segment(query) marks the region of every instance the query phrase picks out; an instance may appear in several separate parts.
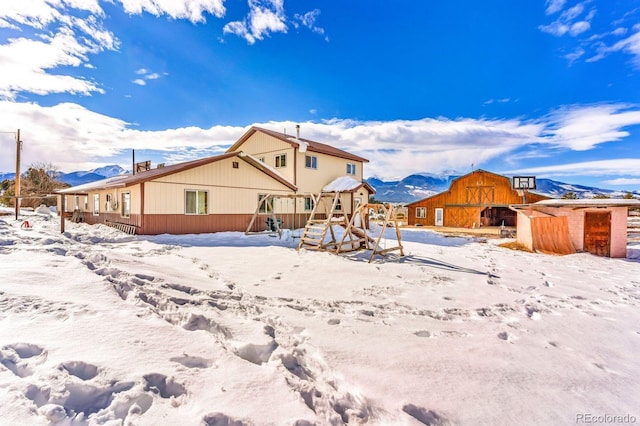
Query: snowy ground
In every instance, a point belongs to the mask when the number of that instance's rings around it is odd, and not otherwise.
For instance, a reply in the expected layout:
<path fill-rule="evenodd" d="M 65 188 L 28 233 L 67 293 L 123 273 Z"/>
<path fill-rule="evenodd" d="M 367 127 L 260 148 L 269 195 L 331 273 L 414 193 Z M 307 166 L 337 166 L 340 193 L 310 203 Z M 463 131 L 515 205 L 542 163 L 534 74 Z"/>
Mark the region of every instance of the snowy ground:
<path fill-rule="evenodd" d="M 560 257 L 513 251 L 496 246 L 499 241 L 447 238 L 428 231 L 402 231 L 406 256 L 367 264 L 367 255 L 344 256 L 293 249 L 298 242 L 287 233 L 283 239 L 228 233 L 182 236 L 131 237 L 107 227 L 67 223 L 67 232 L 60 235 L 58 218 L 29 215 L 33 230 L 22 229 L 12 216 L 0 217 L 0 425 L 138 424 L 143 425 L 323 425 L 330 424 L 419 425 L 502 425 L 579 424 L 590 416 L 623 422 L 623 415 L 640 423 L 640 308 L 640 245 L 628 247 L 630 259 L 610 259 L 581 254 Z"/>

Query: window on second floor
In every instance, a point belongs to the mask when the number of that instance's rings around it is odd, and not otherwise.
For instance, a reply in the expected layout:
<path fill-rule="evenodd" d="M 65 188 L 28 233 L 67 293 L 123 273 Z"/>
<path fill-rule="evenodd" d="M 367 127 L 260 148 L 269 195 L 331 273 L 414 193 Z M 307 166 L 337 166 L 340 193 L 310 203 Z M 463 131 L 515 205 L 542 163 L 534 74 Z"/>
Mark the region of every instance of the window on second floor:
<path fill-rule="evenodd" d="M 349 175 L 356 175 L 356 164 L 352 163 L 347 163 L 346 168 L 346 173 Z"/>
<path fill-rule="evenodd" d="M 317 169 L 317 156 L 306 155 L 305 158 L 305 166 L 306 168 Z"/>
<path fill-rule="evenodd" d="M 277 168 L 281 168 L 286 167 L 286 154 L 280 154 L 275 156 L 275 167 Z"/>

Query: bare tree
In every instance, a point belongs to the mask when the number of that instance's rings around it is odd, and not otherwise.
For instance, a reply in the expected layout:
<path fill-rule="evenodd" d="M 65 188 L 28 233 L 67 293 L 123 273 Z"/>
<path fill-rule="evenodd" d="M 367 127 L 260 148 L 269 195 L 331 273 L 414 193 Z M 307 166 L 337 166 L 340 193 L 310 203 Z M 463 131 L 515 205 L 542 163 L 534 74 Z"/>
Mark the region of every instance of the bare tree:
<path fill-rule="evenodd" d="M 40 162 L 36 162 L 31 164 L 26 172 L 21 175 L 21 189 L 20 194 L 22 199 L 21 206 L 26 207 L 36 207 L 42 204 L 49 206 L 56 204 L 56 197 L 46 196 L 53 194 L 55 190 L 69 186 L 59 180 L 59 172 L 56 166 L 50 163 Z M 13 206 L 15 202 L 15 198 L 9 198 L 15 196 L 15 180 L 3 182 L 3 186 L 6 186 L 4 201 L 5 203 Z"/>

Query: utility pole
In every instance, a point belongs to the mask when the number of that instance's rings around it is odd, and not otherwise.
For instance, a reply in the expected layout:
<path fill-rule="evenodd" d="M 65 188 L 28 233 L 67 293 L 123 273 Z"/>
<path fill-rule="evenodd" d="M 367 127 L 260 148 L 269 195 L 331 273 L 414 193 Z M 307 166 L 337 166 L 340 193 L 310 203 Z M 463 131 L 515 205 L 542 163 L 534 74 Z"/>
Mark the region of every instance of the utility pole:
<path fill-rule="evenodd" d="M 15 193 L 15 219 L 18 220 L 20 205 L 20 159 L 22 144 L 20 137 L 20 130 L 18 128 L 16 138 L 16 167 L 14 191 Z"/>

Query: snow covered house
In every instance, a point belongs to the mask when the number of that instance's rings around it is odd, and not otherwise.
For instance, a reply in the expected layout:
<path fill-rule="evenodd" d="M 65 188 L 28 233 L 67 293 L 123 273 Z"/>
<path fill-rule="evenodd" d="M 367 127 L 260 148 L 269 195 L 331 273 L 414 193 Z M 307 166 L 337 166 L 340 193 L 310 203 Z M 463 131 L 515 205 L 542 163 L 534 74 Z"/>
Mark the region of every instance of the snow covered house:
<path fill-rule="evenodd" d="M 512 187 L 511 180 L 507 177 L 479 169 L 465 175 L 452 180 L 449 190 L 412 203 L 408 204 L 408 225 L 459 227 L 502 226 L 516 226 L 516 213 L 509 209 L 509 205 L 523 202 L 523 196 L 519 195 Z M 529 191 L 526 195 L 526 202 L 534 202 L 549 198 Z"/>
<path fill-rule="evenodd" d="M 127 225 L 140 234 L 155 234 L 168 233 L 177 234 L 231 231 L 245 231 L 258 207 L 259 200 L 268 195 L 281 195 L 285 201 L 275 205 L 263 205 L 262 211 L 257 211 L 266 218 L 275 211 L 286 216 L 285 225 L 304 224 L 313 207 L 312 194 L 317 194 L 334 180 L 346 176 L 362 183 L 362 167 L 368 160 L 325 144 L 252 126 L 225 154 L 111 178 L 57 191 L 64 198 L 65 212 L 73 213 L 75 219 L 91 224 L 102 223 Z M 341 192 L 340 199 L 345 214 L 350 214 L 358 203 L 365 202 L 374 191 L 368 184 L 361 184 Z M 309 198 L 295 197 L 288 200 L 283 196 L 309 193 Z M 263 228 L 267 226 L 266 221 L 257 221 Z"/>
<path fill-rule="evenodd" d="M 640 207 L 640 200 L 614 199 L 551 199 L 529 204 L 523 204 L 510 206 L 518 214 L 516 241 L 532 251 L 554 254 L 569 254 L 581 251 L 604 257 L 625 258 L 627 254 L 627 224 L 629 207 Z"/>

